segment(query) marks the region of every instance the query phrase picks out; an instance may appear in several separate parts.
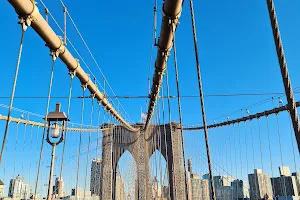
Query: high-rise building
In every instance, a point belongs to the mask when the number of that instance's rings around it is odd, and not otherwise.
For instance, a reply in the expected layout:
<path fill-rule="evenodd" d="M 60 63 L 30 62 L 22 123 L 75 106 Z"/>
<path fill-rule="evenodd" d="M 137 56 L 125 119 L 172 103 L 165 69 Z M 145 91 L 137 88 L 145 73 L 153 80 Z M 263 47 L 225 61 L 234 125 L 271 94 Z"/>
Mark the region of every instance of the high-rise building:
<path fill-rule="evenodd" d="M 160 185 L 159 187 L 158 181 L 156 176 L 155 176 L 152 183 L 152 199 L 161 199 L 162 194 L 161 187 Z"/>
<path fill-rule="evenodd" d="M 250 198 L 249 192 L 249 188 L 248 184 L 244 181 L 242 180 L 238 180 L 238 179 L 231 182 L 232 191 L 233 191 L 232 193 L 233 199 L 246 199 Z"/>
<path fill-rule="evenodd" d="M 290 170 L 291 169 L 287 166 L 279 166 L 279 170 L 280 176 L 290 176 L 291 175 Z"/>
<path fill-rule="evenodd" d="M 55 180 L 55 185 L 53 187 L 53 193 L 54 197 L 58 197 L 59 198 L 64 196 L 63 187 L 64 189 L 64 183 L 62 178 L 58 177 Z"/>
<path fill-rule="evenodd" d="M 191 175 L 193 173 L 192 168 L 192 160 L 190 159 L 188 159 L 188 171 Z"/>
<path fill-rule="evenodd" d="M 115 199 L 118 200 L 124 200 L 125 198 L 124 182 L 123 182 L 119 167 L 117 167 L 116 176 L 116 181 L 115 192 L 116 190 L 115 195 L 116 195 Z"/>
<path fill-rule="evenodd" d="M 25 184 L 25 182 L 23 178 L 19 175 L 14 179 L 11 179 L 10 183 L 9 188 L 8 196 L 12 198 L 29 199 L 31 194 L 31 186 L 29 184 Z"/>
<path fill-rule="evenodd" d="M 90 197 L 91 196 L 91 192 L 90 191 L 86 191 L 80 188 L 74 188 L 73 190 L 72 188 L 71 195 L 72 196 L 76 196 L 77 194 L 77 197 L 81 199 L 82 198 L 86 197 Z"/>
<path fill-rule="evenodd" d="M 213 177 L 214 183 L 215 194 L 217 199 L 222 200 L 231 200 L 233 196 L 233 190 L 232 192 L 231 182 L 235 179 L 231 176 L 226 176 L 222 175 L 224 176 L 215 176 Z M 204 176 L 203 174 L 203 178 L 208 180 L 209 184 L 210 182 L 210 178 L 209 174 L 205 174 Z M 211 195 L 211 188 L 209 188 L 210 193 Z"/>
<path fill-rule="evenodd" d="M 273 187 L 273 192 L 275 197 L 295 196 L 298 197 L 299 194 L 297 186 L 296 177 L 294 176 L 283 176 L 279 177 L 271 178 L 271 182 Z"/>
<path fill-rule="evenodd" d="M 298 183 L 297 176 L 289 176 L 291 175 L 289 167 L 285 166 L 280 166 L 279 169 L 280 177 L 271 178 L 271 180 L 273 191 L 275 197 L 285 197 L 289 196 L 293 197 L 298 197 L 299 195 L 299 189 Z M 297 175 L 294 173 L 293 173 L 293 174 Z"/>
<path fill-rule="evenodd" d="M 209 200 L 210 198 L 209 193 L 209 189 L 208 180 L 202 179 L 199 178 L 198 174 L 191 174 L 190 177 L 190 191 L 192 191 L 188 194 L 192 196 L 191 197 L 190 199 L 195 200 L 201 199 L 205 200 Z"/>
<path fill-rule="evenodd" d="M 0 198 L 4 197 L 4 186 L 5 186 L 3 182 L 0 180 Z"/>
<path fill-rule="evenodd" d="M 254 172 L 254 174 L 248 174 L 248 176 L 250 187 L 250 198 L 251 200 L 264 199 L 271 199 L 273 198 L 273 194 L 271 182 L 270 178 L 268 174 L 263 174 L 262 170 L 260 169 L 255 169 Z"/>
<path fill-rule="evenodd" d="M 96 195 L 99 196 L 100 194 L 100 176 L 101 166 L 101 162 L 100 158 L 95 158 L 92 160 L 91 169 L 91 175 L 90 186 L 90 190 L 92 195 Z"/>

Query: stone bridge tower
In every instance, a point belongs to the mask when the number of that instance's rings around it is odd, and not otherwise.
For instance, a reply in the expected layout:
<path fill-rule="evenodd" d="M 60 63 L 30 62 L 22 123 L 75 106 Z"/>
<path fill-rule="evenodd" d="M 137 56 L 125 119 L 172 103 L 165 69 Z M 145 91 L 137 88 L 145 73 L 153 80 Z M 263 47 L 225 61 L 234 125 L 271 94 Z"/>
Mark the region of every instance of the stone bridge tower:
<path fill-rule="evenodd" d="M 125 127 L 118 125 L 107 125 L 103 132 L 102 149 L 102 161 L 100 199 L 103 200 L 115 200 L 115 195 L 116 171 L 118 162 L 123 153 L 127 150 L 131 153 L 136 162 L 137 182 L 137 192 L 138 200 L 150 200 L 152 197 L 152 187 L 150 181 L 149 160 L 151 156 L 156 149 L 159 150 L 168 163 L 169 182 L 170 192 L 170 196 L 172 200 L 182 200 L 186 199 L 185 190 L 184 169 L 183 166 L 182 149 L 180 131 L 180 125 L 177 123 L 170 123 L 172 124 L 160 125 L 153 125 L 149 127 L 147 131 L 140 131 L 135 133 L 128 131 Z M 139 127 L 142 129 L 143 125 L 135 125 Z M 161 148 L 158 149 L 159 143 Z"/>

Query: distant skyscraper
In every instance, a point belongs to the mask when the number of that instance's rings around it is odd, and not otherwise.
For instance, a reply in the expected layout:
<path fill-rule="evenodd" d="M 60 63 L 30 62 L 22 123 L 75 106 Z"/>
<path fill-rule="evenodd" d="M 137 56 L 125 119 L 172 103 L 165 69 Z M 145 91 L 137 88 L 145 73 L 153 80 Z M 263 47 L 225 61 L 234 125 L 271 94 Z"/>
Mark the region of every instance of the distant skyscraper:
<path fill-rule="evenodd" d="M 296 177 L 294 176 L 280 176 L 282 177 L 271 178 L 271 182 L 273 187 L 273 192 L 275 197 L 296 196 L 297 198 L 299 193 L 298 190 L 297 186 Z"/>
<path fill-rule="evenodd" d="M 264 199 L 272 199 L 273 197 L 272 187 L 271 182 L 269 175 L 265 174 L 263 174 L 261 169 L 255 169 L 254 172 L 254 174 L 248 174 L 248 176 L 250 187 L 250 198 L 251 200 Z"/>
<path fill-rule="evenodd" d="M 202 179 L 201 180 L 198 174 L 194 174 L 192 168 L 192 160 L 190 159 L 188 159 L 188 169 L 187 176 L 188 180 L 187 181 L 188 191 L 188 195 L 189 199 L 187 200 L 199 200 L 197 199 L 205 200 L 209 200 L 210 198 L 209 193 L 209 189 L 208 180 Z"/>
<path fill-rule="evenodd" d="M 0 198 L 4 197 L 4 184 L 0 179 Z"/>
<path fill-rule="evenodd" d="M 122 178 L 119 167 L 117 167 L 116 176 L 116 181 L 115 192 L 116 190 L 115 195 L 116 195 L 115 199 L 118 200 L 124 200 L 125 196 L 124 183 L 122 179 Z"/>
<path fill-rule="evenodd" d="M 152 198 L 155 199 L 161 199 L 162 194 L 161 187 L 160 185 L 159 187 L 158 181 L 156 177 L 156 175 L 153 180 L 152 187 Z"/>
<path fill-rule="evenodd" d="M 290 170 L 291 169 L 287 166 L 280 166 L 279 169 L 280 176 L 290 176 L 291 175 Z"/>
<path fill-rule="evenodd" d="M 231 184 L 232 189 L 233 193 L 232 195 L 234 199 L 241 199 L 250 198 L 249 191 L 249 187 L 247 183 L 245 181 L 241 180 L 234 180 Z"/>
<path fill-rule="evenodd" d="M 57 177 L 55 180 L 55 185 L 53 187 L 53 193 L 54 197 L 58 197 L 59 198 L 64 196 L 63 192 L 64 184 L 63 180 L 61 179 L 59 178 L 61 177 Z"/>
<path fill-rule="evenodd" d="M 190 159 L 188 159 L 188 171 L 191 175 L 193 173 L 192 168 L 192 160 Z"/>
<path fill-rule="evenodd" d="M 235 179 L 231 176 L 214 176 L 213 178 L 214 182 L 214 186 L 216 198 L 220 200 L 231 200 L 233 196 L 233 190 L 232 192 L 231 182 Z M 203 174 L 203 178 L 208 180 L 210 183 L 210 179 L 209 174 L 205 174 L 204 176 Z M 209 188 L 210 192 L 211 195 L 211 188 Z"/>
<path fill-rule="evenodd" d="M 84 197 L 91 197 L 91 192 L 89 191 L 84 191 L 83 189 L 79 188 L 74 188 L 73 190 L 72 188 L 71 195 L 72 196 L 76 196 L 76 193 L 78 198 L 78 199 L 82 199 Z"/>
<path fill-rule="evenodd" d="M 31 194 L 31 186 L 29 184 L 25 184 L 24 180 L 19 174 L 15 179 L 11 179 L 10 183 L 9 188 L 8 196 L 12 198 L 29 199 Z"/>
<path fill-rule="evenodd" d="M 280 166 L 279 169 L 280 177 L 271 178 L 271 180 L 273 191 L 275 197 L 282 197 L 291 196 L 298 197 L 299 195 L 298 185 L 298 181 L 296 176 L 289 176 L 291 175 L 289 167 L 285 166 Z"/>
<path fill-rule="evenodd" d="M 92 195 L 96 195 L 99 196 L 100 194 L 100 178 L 101 164 L 101 160 L 99 158 L 95 158 L 92 160 L 91 169 L 91 173 L 90 190 Z"/>
<path fill-rule="evenodd" d="M 197 174 L 192 174 L 190 180 L 191 178 L 192 199 L 191 197 L 192 200 L 197 200 L 199 199 L 204 200 L 208 200 L 210 199 L 209 192 L 209 187 L 208 180 L 202 179 L 201 180 Z"/>

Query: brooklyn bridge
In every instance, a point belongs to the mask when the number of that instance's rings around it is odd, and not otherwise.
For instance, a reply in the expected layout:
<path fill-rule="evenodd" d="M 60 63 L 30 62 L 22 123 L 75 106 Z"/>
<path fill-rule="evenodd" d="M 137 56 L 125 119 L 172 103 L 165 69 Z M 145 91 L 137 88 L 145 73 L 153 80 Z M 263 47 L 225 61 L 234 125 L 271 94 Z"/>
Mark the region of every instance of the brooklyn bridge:
<path fill-rule="evenodd" d="M 138 1 L 84 2 L 61 0 L 8 0 L 1 3 L 0 11 L 2 15 L 1 47 L 0 138 L 0 199 L 7 200 L 30 199 L 119 200 L 146 199 L 190 200 L 279 199 L 300 199 L 300 178 L 299 169 L 300 131 L 298 114 L 300 83 L 299 75 L 300 29 L 300 3 L 294 0 L 289 2 L 268 0 L 263 1 L 241 2 L 230 0 L 225 2 L 169 0 Z"/>

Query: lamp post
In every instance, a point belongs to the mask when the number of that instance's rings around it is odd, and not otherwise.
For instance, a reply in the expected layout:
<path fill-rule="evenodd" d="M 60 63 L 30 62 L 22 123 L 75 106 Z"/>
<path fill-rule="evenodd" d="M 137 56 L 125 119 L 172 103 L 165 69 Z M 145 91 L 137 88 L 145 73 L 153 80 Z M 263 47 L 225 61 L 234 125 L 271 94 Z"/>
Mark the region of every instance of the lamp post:
<path fill-rule="evenodd" d="M 64 112 L 60 112 L 60 103 L 56 103 L 56 109 L 54 112 L 50 112 L 44 119 L 48 121 L 47 133 L 47 137 L 46 140 L 52 147 L 51 161 L 48 188 L 47 200 L 51 200 L 52 182 L 54 167 L 55 149 L 57 145 L 61 143 L 64 139 L 64 134 L 66 126 L 65 122 L 69 120 Z"/>

